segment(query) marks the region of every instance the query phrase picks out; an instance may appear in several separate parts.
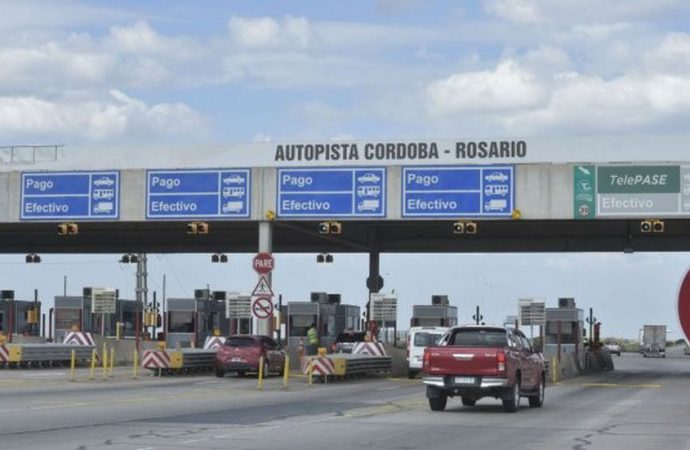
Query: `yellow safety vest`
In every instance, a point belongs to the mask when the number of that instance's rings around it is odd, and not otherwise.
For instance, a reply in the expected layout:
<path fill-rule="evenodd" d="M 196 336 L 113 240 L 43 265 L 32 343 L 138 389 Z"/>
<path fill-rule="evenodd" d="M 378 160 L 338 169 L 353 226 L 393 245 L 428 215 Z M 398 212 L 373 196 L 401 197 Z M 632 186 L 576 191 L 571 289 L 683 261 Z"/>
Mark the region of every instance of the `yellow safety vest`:
<path fill-rule="evenodd" d="M 318 337 L 316 329 L 313 327 L 308 330 L 307 335 L 309 344 L 313 345 L 318 344 Z"/>

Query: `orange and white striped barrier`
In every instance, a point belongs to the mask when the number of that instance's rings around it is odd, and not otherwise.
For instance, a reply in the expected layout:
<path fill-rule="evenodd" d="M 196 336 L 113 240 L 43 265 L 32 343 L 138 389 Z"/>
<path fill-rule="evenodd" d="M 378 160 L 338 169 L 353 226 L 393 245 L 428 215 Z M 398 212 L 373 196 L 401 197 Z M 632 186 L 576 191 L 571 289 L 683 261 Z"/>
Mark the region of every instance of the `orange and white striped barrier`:
<path fill-rule="evenodd" d="M 5 363 L 9 362 L 9 349 L 4 345 L 0 345 L 0 363 Z"/>
<path fill-rule="evenodd" d="M 91 333 L 74 331 L 66 332 L 63 340 L 63 344 L 69 344 L 81 346 L 95 346 L 95 342 Z"/>
<path fill-rule="evenodd" d="M 171 360 L 170 356 L 166 351 L 150 350 L 145 350 L 142 359 L 142 367 L 148 369 L 166 369 L 171 367 Z"/>
<path fill-rule="evenodd" d="M 210 336 L 206 338 L 203 348 L 205 350 L 216 350 L 224 345 L 226 341 L 226 337 L 218 336 Z"/>
<path fill-rule="evenodd" d="M 335 374 L 335 366 L 334 362 L 331 358 L 327 357 L 315 356 L 310 356 L 308 357 L 303 357 L 301 361 L 301 369 L 304 374 L 308 374 L 309 370 L 309 364 L 313 362 L 312 371 L 313 375 L 320 376 L 329 376 Z"/>
<path fill-rule="evenodd" d="M 382 343 L 378 342 L 359 342 L 354 345 L 352 352 L 353 355 L 358 355 L 381 356 L 388 356 Z"/>

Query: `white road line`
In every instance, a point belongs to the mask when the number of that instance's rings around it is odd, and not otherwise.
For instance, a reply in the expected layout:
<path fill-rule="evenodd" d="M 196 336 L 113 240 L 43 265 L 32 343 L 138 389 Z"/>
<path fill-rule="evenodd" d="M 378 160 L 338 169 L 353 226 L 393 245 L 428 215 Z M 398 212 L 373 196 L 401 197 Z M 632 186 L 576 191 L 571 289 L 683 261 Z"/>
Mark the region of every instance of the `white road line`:
<path fill-rule="evenodd" d="M 84 403 L 70 403 L 68 404 L 44 405 L 40 405 L 34 406 L 29 407 L 30 410 L 42 410 L 53 409 L 64 408 L 73 407 L 86 406 L 86 404 Z"/>

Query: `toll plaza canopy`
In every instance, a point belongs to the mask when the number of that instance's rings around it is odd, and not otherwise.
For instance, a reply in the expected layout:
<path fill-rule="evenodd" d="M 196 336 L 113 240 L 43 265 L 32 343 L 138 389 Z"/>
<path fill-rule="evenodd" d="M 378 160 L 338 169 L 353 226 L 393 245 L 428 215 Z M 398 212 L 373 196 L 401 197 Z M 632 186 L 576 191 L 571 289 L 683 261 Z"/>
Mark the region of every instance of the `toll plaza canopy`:
<path fill-rule="evenodd" d="M 271 222 L 273 252 L 470 252 L 575 251 L 690 251 L 690 136 L 641 136 L 629 135 L 570 138 L 520 138 L 389 140 L 258 143 L 177 147 L 0 147 L 0 239 L 1 252 L 256 252 L 261 222 Z M 204 226 L 190 231 L 190 224 L 202 222 Z M 58 232 L 55 224 L 70 225 Z"/>

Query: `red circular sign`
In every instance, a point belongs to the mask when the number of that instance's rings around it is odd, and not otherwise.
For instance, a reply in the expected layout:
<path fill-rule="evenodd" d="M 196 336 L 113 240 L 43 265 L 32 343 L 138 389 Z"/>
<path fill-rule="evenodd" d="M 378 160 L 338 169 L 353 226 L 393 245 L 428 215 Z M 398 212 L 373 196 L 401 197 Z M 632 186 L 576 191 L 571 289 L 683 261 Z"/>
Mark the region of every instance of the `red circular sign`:
<path fill-rule="evenodd" d="M 690 340 L 690 271 L 688 271 L 681 285 L 678 301 L 678 309 L 679 321 L 687 339 Z"/>
<path fill-rule="evenodd" d="M 252 307 L 252 311 L 255 317 L 259 319 L 267 319 L 272 316 L 273 312 L 273 304 L 271 299 L 266 297 L 260 297 L 253 301 Z"/>
<path fill-rule="evenodd" d="M 274 259 L 271 254 L 267 253 L 258 253 L 253 259 L 253 266 L 254 270 L 261 274 L 268 274 L 273 270 L 274 266 Z"/>

